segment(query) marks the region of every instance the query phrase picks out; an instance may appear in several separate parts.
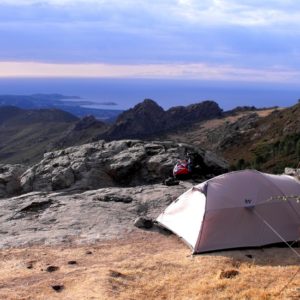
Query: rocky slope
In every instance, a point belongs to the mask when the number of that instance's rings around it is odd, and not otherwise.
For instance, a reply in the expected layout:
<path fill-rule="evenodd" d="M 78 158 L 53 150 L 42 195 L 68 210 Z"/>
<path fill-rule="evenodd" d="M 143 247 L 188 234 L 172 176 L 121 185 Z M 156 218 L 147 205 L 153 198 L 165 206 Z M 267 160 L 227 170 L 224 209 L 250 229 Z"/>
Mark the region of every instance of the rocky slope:
<path fill-rule="evenodd" d="M 25 167 L 4 165 L 0 169 L 0 210 L 1 236 L 0 247 L 18 246 L 30 243 L 58 243 L 74 239 L 85 242 L 117 237 L 121 234 L 135 230 L 133 224 L 135 219 L 140 216 L 155 218 L 170 202 L 174 200 L 182 193 L 192 186 L 192 182 L 182 182 L 178 185 L 172 186 L 166 186 L 161 183 L 163 179 L 171 173 L 174 163 L 188 152 L 197 152 L 203 159 L 205 168 L 198 178 L 200 180 L 226 171 L 228 167 L 225 161 L 221 160 L 211 153 L 189 145 L 170 142 L 146 142 L 138 140 L 123 140 L 106 143 L 102 141 L 44 154 L 44 159 L 23 173 Z M 11 197 L 15 192 L 20 196 Z"/>
<path fill-rule="evenodd" d="M 285 167 L 296 167 L 300 160 L 300 103 L 291 107 L 283 109 L 274 109 L 272 113 L 262 118 L 252 119 L 248 119 L 248 124 L 240 122 L 238 131 L 238 138 L 226 138 L 220 148 L 225 157 L 229 160 L 231 164 L 238 168 L 246 168 L 251 167 L 275 173 L 282 173 Z"/>
<path fill-rule="evenodd" d="M 300 160 L 300 104 L 287 108 L 275 108 L 263 110 L 242 110 L 234 111 L 232 115 L 227 113 L 221 118 L 192 124 L 188 129 L 179 129 L 175 131 L 165 133 L 161 135 L 161 139 L 169 139 L 178 142 L 184 142 L 203 147 L 212 151 L 225 158 L 231 165 L 232 169 L 253 168 L 273 173 L 282 173 L 285 167 L 296 167 Z"/>

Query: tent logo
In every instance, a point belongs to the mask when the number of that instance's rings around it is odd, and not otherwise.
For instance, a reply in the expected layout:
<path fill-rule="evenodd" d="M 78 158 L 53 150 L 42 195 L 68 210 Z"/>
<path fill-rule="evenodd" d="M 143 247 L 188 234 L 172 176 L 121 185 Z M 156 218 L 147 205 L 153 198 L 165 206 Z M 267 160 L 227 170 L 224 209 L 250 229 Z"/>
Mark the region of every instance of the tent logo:
<path fill-rule="evenodd" d="M 254 208 L 254 205 L 252 199 L 246 198 L 244 199 L 245 207 L 248 208 Z"/>
<path fill-rule="evenodd" d="M 246 205 L 251 205 L 252 201 L 252 199 L 245 199 L 244 201 Z"/>

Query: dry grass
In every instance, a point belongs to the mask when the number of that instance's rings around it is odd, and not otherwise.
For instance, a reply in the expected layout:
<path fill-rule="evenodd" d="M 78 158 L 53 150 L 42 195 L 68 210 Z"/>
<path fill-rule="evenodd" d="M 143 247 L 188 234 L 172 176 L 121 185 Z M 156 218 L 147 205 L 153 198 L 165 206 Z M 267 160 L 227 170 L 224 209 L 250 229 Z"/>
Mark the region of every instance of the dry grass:
<path fill-rule="evenodd" d="M 163 236 L 156 233 L 143 233 L 139 235 L 130 236 L 124 240 L 112 241 L 96 245 L 84 246 L 34 247 L 23 249 L 1 250 L 0 255 L 0 299 L 122 299 L 231 299 L 300 299 L 300 272 L 280 295 L 279 291 L 285 286 L 289 279 L 299 269 L 299 261 L 289 249 L 283 248 L 225 251 L 194 256 L 190 256 L 190 250 L 174 236 Z M 63 285 L 64 289 L 60 292 L 53 291 L 51 285 Z M 47 273 L 46 268 L 50 265 L 57 266 L 59 270 Z M 68 264 L 69 261 L 76 261 L 76 264 Z"/>

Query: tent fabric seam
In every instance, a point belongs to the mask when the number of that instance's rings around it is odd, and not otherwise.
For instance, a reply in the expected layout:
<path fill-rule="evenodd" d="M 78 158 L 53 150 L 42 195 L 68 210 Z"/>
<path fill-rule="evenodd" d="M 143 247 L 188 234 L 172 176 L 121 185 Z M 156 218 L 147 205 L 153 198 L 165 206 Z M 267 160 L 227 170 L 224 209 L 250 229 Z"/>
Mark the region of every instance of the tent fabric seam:
<path fill-rule="evenodd" d="M 203 228 L 205 223 L 206 214 L 207 210 L 207 202 L 208 194 L 209 182 L 207 182 L 206 185 L 206 192 L 205 194 L 203 193 L 205 196 L 205 204 L 203 218 L 201 224 L 201 226 L 199 234 L 194 248 L 193 249 L 193 253 L 197 253 L 195 251 L 195 249 L 198 249 L 199 244 L 200 246 L 201 241 Z"/>

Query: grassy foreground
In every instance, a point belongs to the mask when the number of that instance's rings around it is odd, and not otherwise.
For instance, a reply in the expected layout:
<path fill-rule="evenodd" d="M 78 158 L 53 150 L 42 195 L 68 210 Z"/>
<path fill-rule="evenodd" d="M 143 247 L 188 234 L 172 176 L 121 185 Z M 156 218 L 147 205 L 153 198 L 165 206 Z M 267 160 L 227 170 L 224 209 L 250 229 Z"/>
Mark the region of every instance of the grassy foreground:
<path fill-rule="evenodd" d="M 300 299 L 300 270 L 286 288 L 284 288 L 290 279 L 299 270 L 300 264 L 299 260 L 288 248 L 274 248 L 225 251 L 193 256 L 190 255 L 190 250 L 179 240 L 174 236 L 164 236 L 157 233 L 142 232 L 120 240 L 102 242 L 95 245 L 66 245 L 53 247 L 36 246 L 20 249 L 9 249 L 0 251 L 0 299 L 127 299 L 258 299 Z"/>

